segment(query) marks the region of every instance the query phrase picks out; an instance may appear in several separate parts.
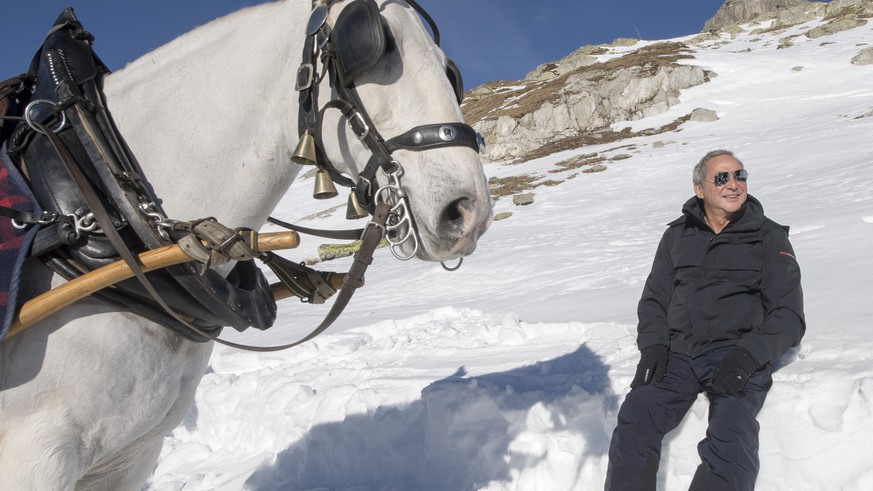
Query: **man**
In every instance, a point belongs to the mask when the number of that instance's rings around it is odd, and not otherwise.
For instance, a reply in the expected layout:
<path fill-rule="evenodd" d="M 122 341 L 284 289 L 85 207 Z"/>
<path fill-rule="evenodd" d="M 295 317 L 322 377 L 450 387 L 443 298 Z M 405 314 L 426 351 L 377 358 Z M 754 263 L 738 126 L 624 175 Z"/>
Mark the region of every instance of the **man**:
<path fill-rule="evenodd" d="M 706 436 L 697 447 L 702 462 L 693 477 L 690 490 L 753 490 L 759 469 L 757 416 L 772 383 L 771 364 L 800 341 L 805 331 L 799 268 L 785 228 L 765 217 L 760 202 L 747 194 L 747 171 L 731 151 L 715 150 L 704 156 L 692 171 L 695 196 L 683 205 L 682 217 L 670 223 L 661 240 L 638 307 L 638 347 L 642 355 L 630 391 L 620 409 L 609 452 L 606 490 L 655 490 L 663 436 L 678 425 L 701 391 L 709 398 L 709 424 Z"/>

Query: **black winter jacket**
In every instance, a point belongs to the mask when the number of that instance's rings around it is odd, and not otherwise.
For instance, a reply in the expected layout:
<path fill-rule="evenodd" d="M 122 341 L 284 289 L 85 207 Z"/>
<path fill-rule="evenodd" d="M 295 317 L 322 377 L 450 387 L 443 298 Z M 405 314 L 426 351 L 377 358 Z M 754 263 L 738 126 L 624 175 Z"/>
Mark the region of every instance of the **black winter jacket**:
<path fill-rule="evenodd" d="M 724 230 L 717 236 L 705 222 L 702 201 L 694 197 L 684 204 L 682 217 L 670 223 L 661 240 L 638 307 L 638 345 L 640 349 L 656 344 L 668 345 L 671 351 L 680 352 L 693 357 L 722 346 L 741 346 L 751 353 L 761 367 L 780 357 L 787 349 L 799 343 L 805 331 L 800 273 L 793 249 L 788 239 L 788 229 L 765 217 L 760 202 L 749 195 L 747 201 Z"/>

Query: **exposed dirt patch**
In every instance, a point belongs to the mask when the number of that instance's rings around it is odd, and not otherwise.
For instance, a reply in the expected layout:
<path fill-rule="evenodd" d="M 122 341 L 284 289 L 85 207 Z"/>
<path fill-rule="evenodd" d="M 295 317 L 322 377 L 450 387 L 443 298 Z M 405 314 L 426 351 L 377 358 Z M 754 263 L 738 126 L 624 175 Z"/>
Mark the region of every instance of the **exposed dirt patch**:
<path fill-rule="evenodd" d="M 553 144 L 546 145 L 512 163 L 516 164 L 529 160 L 546 156 L 561 151 L 579 149 L 587 145 L 599 145 L 639 136 L 649 136 L 677 130 L 681 124 L 689 120 L 689 114 L 659 128 L 648 129 L 638 132 L 632 132 L 628 127 L 619 132 L 609 130 L 600 132 L 595 135 L 580 135 L 576 137 L 567 138 Z M 490 178 L 488 182 L 491 194 L 495 199 L 528 191 L 540 186 L 556 186 L 568 179 L 574 178 L 576 174 L 572 174 L 565 179 L 540 181 L 543 176 L 524 175 L 499 178 L 495 177 Z M 548 171 L 550 173 L 560 173 L 580 168 L 583 173 L 600 172 L 606 170 L 605 162 L 617 162 L 632 158 L 628 153 L 617 154 L 610 157 L 602 153 L 592 152 L 578 155 L 556 163 L 556 168 Z M 606 151 L 609 152 L 621 149 L 632 151 L 637 149 L 637 145 L 633 144 L 617 146 Z"/>
<path fill-rule="evenodd" d="M 535 188 L 534 182 L 541 178 L 540 176 L 521 175 L 502 178 L 492 177 L 488 180 L 489 187 L 491 195 L 495 198 L 517 194 Z"/>
<path fill-rule="evenodd" d="M 517 160 L 522 162 L 546 156 L 562 151 L 594 145 L 599 145 L 619 141 L 638 136 L 649 136 L 674 131 L 683 123 L 690 119 L 690 114 L 679 118 L 673 122 L 658 128 L 647 129 L 635 133 L 629 128 L 625 128 L 617 132 L 608 129 L 593 133 L 577 135 L 545 144 L 533 151 L 519 157 Z"/>
<path fill-rule="evenodd" d="M 607 158 L 595 152 L 586 154 L 577 155 L 569 159 L 556 163 L 557 168 L 550 171 L 552 173 L 557 173 L 580 168 L 592 166 L 606 160 Z"/>

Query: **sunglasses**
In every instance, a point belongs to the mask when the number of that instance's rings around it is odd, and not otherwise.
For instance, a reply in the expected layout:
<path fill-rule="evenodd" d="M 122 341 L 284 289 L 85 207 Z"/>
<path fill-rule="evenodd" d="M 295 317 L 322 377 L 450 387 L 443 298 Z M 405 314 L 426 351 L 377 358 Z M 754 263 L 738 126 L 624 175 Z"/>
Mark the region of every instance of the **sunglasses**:
<path fill-rule="evenodd" d="M 732 173 L 728 172 L 720 172 L 716 173 L 711 181 L 716 187 L 723 187 L 729 182 L 731 174 L 732 174 L 737 182 L 745 183 L 748 178 L 748 172 L 744 169 L 739 169 Z"/>

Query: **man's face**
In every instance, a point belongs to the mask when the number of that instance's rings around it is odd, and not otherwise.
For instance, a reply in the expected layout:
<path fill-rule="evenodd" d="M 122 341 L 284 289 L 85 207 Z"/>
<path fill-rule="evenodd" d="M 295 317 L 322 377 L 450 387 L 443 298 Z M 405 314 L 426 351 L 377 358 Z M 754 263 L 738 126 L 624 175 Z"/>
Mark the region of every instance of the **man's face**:
<path fill-rule="evenodd" d="M 706 165 L 706 180 L 701 184 L 694 183 L 695 195 L 704 201 L 704 208 L 708 217 L 720 217 L 731 218 L 741 207 L 747 199 L 747 183 L 736 180 L 735 172 L 743 168 L 737 160 L 728 155 L 719 155 L 709 160 Z M 728 172 L 729 180 L 724 185 L 718 186 L 713 182 L 717 173 Z"/>

